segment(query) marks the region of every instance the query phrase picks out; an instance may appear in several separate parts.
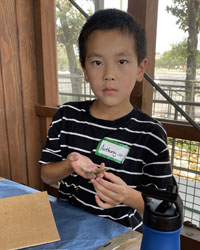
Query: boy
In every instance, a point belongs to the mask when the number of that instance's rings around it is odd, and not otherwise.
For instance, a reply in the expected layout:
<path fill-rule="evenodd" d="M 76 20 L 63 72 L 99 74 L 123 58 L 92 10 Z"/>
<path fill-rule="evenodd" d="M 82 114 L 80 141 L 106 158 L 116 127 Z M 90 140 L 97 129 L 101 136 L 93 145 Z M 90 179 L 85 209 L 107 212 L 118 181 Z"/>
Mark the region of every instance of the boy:
<path fill-rule="evenodd" d="M 165 189 L 172 181 L 172 177 L 165 132 L 160 123 L 140 111 L 130 103 L 130 95 L 136 81 L 142 81 L 147 62 L 146 55 L 146 41 L 144 32 L 135 19 L 125 12 L 114 9 L 105 9 L 97 12 L 89 18 L 83 27 L 79 37 L 80 60 L 85 79 L 90 85 L 96 97 L 93 101 L 67 103 L 61 106 L 55 116 L 49 129 L 47 141 L 40 160 L 42 180 L 48 184 L 52 184 L 60 181 L 59 192 L 59 198 L 67 201 L 100 216 L 111 219 L 136 230 L 142 231 L 142 219 L 140 215 L 143 211 L 144 205 L 141 193 L 137 190 L 140 185 L 148 185 L 153 184 L 160 189 Z"/>

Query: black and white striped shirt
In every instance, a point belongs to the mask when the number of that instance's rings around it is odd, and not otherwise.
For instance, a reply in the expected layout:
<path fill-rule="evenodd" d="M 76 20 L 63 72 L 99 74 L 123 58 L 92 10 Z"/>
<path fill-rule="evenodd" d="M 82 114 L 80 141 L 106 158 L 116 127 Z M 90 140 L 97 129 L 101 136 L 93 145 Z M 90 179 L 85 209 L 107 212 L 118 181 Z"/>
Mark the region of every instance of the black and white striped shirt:
<path fill-rule="evenodd" d="M 165 189 L 172 180 L 171 168 L 169 158 L 169 154 L 166 141 L 167 139 L 166 132 L 158 121 L 150 117 L 139 110 L 135 107 L 129 114 L 119 119 L 112 121 L 97 119 L 90 115 L 89 109 L 92 101 L 86 101 L 84 102 L 73 102 L 62 105 L 56 113 L 50 126 L 45 148 L 43 149 L 41 158 L 39 162 L 43 164 L 65 160 L 70 152 L 77 152 L 87 156 L 98 166 L 103 162 L 108 170 L 122 179 L 132 188 L 136 189 L 141 185 L 148 185 L 153 184 L 160 189 Z M 129 227 L 131 226 L 135 229 L 142 227 L 142 219 L 136 210 L 122 204 L 110 209 L 103 209 L 98 206 L 95 201 L 95 191 L 92 184 L 87 180 L 74 173 L 69 176 L 60 181 L 59 192 L 59 197 L 83 208 L 89 212 L 111 219 Z M 96 154 L 97 144 L 104 138 L 105 138 L 130 147 L 130 150 L 122 164 Z"/>

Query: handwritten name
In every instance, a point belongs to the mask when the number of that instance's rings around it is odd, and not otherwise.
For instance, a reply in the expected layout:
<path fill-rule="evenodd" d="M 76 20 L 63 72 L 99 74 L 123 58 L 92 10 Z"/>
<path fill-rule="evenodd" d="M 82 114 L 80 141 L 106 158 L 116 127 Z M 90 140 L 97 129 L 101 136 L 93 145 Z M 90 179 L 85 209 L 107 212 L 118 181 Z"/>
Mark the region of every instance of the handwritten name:
<path fill-rule="evenodd" d="M 110 149 L 110 147 L 106 147 L 105 144 L 103 144 L 100 150 L 106 152 L 110 153 L 112 156 L 113 157 L 115 158 L 117 154 L 116 152 Z"/>

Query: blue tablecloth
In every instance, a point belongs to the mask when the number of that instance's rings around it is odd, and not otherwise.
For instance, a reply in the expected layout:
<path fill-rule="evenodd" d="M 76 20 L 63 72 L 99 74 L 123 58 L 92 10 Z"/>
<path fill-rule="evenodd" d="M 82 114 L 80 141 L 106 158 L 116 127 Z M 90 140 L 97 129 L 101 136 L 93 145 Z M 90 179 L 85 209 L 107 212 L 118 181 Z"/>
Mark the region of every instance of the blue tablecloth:
<path fill-rule="evenodd" d="M 50 243 L 32 247 L 24 248 L 24 250 L 37 250 L 54 249 L 77 250 L 94 250 L 102 245 L 106 242 L 113 238 L 118 236 L 123 233 L 124 233 L 131 229 L 124 226 L 114 222 L 108 219 L 102 218 L 95 215 L 89 213 L 67 203 L 56 199 L 55 197 L 49 196 L 50 203 L 57 227 L 61 240 L 57 242 Z M 0 181 L 0 198 L 21 195 L 31 193 L 40 192 L 32 188 L 14 182 L 6 179 Z"/>

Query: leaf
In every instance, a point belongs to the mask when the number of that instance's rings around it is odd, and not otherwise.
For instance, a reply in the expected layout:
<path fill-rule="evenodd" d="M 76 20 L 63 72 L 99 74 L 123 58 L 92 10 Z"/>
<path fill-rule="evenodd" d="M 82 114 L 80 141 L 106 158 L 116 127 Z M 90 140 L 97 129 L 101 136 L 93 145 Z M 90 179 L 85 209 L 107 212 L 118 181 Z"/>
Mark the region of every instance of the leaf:
<path fill-rule="evenodd" d="M 91 171 L 84 168 L 80 167 L 83 172 L 90 174 L 99 174 L 104 172 L 108 170 L 107 168 L 106 168 L 102 170 L 96 171 L 92 171 L 91 169 Z"/>

